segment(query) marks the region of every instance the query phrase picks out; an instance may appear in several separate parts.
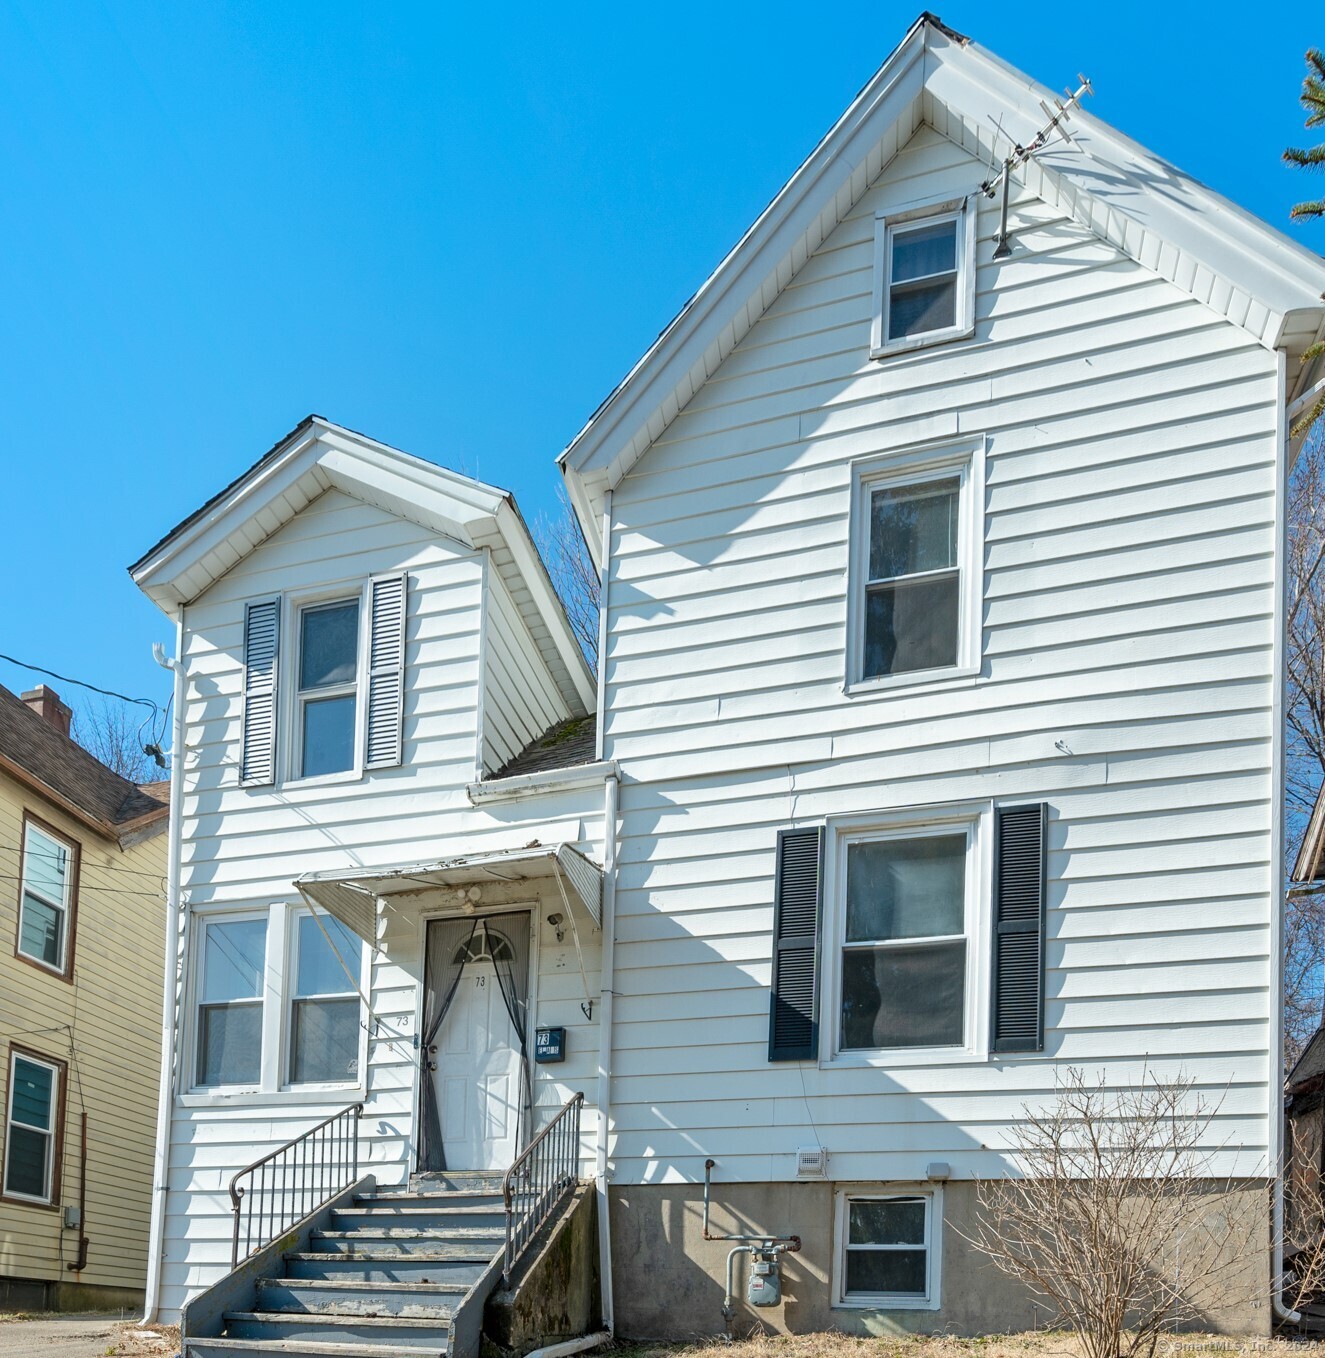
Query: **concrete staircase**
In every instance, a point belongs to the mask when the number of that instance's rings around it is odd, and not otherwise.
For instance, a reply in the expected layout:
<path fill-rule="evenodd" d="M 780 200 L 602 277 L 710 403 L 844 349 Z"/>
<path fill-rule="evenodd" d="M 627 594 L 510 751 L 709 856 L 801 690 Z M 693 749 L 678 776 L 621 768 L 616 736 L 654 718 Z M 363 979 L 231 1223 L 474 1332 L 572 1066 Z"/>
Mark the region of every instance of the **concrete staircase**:
<path fill-rule="evenodd" d="M 217 1338 L 185 1338 L 185 1358 L 251 1358 L 266 1354 L 290 1358 L 440 1358 L 448 1352 L 451 1323 L 462 1301 L 483 1278 L 506 1241 L 500 1174 L 458 1170 L 452 1173 L 415 1176 L 408 1191 L 380 1191 L 355 1197 L 351 1205 L 334 1210 L 325 1229 L 312 1231 L 307 1250 L 283 1254 L 281 1274 L 258 1280 L 255 1310 L 225 1312 L 223 1333 Z"/>

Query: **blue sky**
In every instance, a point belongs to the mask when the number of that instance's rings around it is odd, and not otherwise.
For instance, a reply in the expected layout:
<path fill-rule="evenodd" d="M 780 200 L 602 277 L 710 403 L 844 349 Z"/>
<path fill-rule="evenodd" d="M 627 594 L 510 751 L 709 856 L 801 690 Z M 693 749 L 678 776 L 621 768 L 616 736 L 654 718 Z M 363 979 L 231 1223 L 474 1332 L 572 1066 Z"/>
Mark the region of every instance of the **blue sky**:
<path fill-rule="evenodd" d="M 150 641 L 169 638 L 169 625 L 133 587 L 124 567 L 311 410 L 514 491 L 530 519 L 553 506 L 556 454 L 782 184 L 916 18 L 915 4 L 832 7 L 674 3 L 666 6 L 222 3 L 166 5 L 0 0 L 0 408 L 4 416 L 0 650 L 108 687 L 165 701 L 168 677 L 149 660 Z M 1325 225 L 1288 227 L 1288 208 L 1320 186 L 1279 163 L 1282 147 L 1307 140 L 1297 99 L 1307 45 L 1325 45 L 1325 22 L 1313 6 L 1280 6 L 1267 22 L 1249 23 L 1245 4 L 995 6 L 963 0 L 940 7 L 943 19 L 1055 89 L 1084 71 L 1097 86 L 1090 110 L 1317 250 L 1325 250 Z M 0 683 L 17 690 L 41 678 L 0 662 Z"/>

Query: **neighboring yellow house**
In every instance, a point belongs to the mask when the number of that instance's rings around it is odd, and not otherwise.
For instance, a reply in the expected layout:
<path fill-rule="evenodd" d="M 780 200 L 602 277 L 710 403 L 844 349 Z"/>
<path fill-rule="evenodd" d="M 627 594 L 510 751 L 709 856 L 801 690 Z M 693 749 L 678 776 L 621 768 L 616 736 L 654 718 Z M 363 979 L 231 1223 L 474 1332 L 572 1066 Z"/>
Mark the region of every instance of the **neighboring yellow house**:
<path fill-rule="evenodd" d="M 160 1060 L 165 906 L 167 784 L 134 785 L 102 764 L 68 737 L 70 709 L 45 686 L 19 698 L 0 686 L 0 1274 L 0 1309 L 85 1309 L 138 1305 L 145 1285 Z"/>

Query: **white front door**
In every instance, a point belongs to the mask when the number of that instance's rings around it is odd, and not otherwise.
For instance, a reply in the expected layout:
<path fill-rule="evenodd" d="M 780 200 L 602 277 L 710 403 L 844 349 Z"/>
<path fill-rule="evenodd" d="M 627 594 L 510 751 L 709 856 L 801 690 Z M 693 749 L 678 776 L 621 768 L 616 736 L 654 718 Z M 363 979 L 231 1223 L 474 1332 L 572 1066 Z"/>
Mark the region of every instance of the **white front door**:
<path fill-rule="evenodd" d="M 446 1166 L 453 1169 L 507 1169 L 516 1157 L 521 1093 L 521 1059 L 517 1036 L 498 983 L 495 966 L 483 945 L 483 932 L 474 935 L 474 957 L 465 963 L 454 999 L 439 1032 L 434 1073 Z M 506 941 L 495 927 L 490 932 L 495 947 Z"/>

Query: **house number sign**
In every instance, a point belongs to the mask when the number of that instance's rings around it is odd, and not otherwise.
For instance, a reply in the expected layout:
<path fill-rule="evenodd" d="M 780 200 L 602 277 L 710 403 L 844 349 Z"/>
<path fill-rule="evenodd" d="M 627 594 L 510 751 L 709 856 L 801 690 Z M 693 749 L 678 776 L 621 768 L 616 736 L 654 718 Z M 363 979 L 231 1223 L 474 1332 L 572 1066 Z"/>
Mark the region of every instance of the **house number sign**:
<path fill-rule="evenodd" d="M 565 1027 L 558 1026 L 536 1028 L 535 1053 L 535 1062 L 542 1064 L 563 1062 L 565 1058 Z"/>

